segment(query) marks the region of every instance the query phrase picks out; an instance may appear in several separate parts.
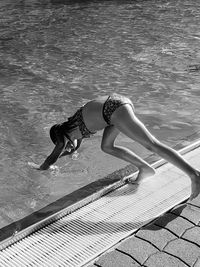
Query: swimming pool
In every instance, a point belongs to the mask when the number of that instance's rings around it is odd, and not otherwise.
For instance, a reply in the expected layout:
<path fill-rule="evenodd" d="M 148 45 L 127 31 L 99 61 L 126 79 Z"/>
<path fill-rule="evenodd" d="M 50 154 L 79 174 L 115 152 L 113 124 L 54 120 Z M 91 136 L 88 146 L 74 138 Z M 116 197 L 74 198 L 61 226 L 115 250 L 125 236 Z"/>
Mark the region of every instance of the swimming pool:
<path fill-rule="evenodd" d="M 0 21 L 1 25 L 0 38 L 0 112 L 1 116 L 0 129 L 0 170 L 1 191 L 0 198 L 0 228 L 31 213 L 91 182 L 106 176 L 116 170 L 125 167 L 126 163 L 106 155 L 100 151 L 101 132 L 84 142 L 79 152 L 78 161 L 67 158 L 59 160 L 60 173 L 56 174 L 50 171 L 41 172 L 30 169 L 26 162 L 31 161 L 39 163 L 50 153 L 53 147 L 49 139 L 48 132 L 51 125 L 64 120 L 71 115 L 77 108 L 96 96 L 116 92 L 129 96 L 135 105 L 137 115 L 144 121 L 149 130 L 161 140 L 172 146 L 181 142 L 186 142 L 186 137 L 200 130 L 200 107 L 199 103 L 200 93 L 200 54 L 199 50 L 200 38 L 200 3 L 194 0 L 170 1 L 165 0 L 139 1 L 115 0 L 105 1 L 72 1 L 52 0 L 36 1 L 32 0 L 14 1 L 0 1 Z M 149 153 L 122 135 L 118 138 L 119 142 L 133 149 L 144 157 Z"/>

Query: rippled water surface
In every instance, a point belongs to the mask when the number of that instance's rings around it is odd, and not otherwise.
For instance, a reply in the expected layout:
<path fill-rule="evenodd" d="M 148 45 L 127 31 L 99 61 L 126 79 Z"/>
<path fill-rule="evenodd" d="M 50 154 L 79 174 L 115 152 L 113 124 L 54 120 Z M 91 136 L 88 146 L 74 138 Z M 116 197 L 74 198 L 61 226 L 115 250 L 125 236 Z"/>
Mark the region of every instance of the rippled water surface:
<path fill-rule="evenodd" d="M 101 132 L 85 142 L 79 152 L 79 159 L 75 161 L 69 158 L 61 159 L 58 163 L 60 173 L 34 171 L 28 167 L 27 161 L 41 163 L 53 148 L 48 136 L 49 127 L 56 122 L 61 122 L 71 115 L 77 108 L 96 96 L 116 92 L 129 96 L 135 104 L 137 114 L 157 137 L 170 145 L 174 145 L 184 140 L 187 136 L 200 130 L 200 3 L 195 0 L 165 0 L 133 1 L 119 0 L 101 1 L 23 0 L 19 1 L 1 0 L 0 7 L 0 112 L 1 116 L 0 127 L 0 179 L 1 183 L 0 206 L 1 227 L 25 216 L 65 195 L 126 165 L 126 163 L 104 154 L 100 150 Z M 137 150 L 137 146 L 124 136 L 119 136 L 120 143 Z M 147 155 L 145 150 L 141 155 Z"/>

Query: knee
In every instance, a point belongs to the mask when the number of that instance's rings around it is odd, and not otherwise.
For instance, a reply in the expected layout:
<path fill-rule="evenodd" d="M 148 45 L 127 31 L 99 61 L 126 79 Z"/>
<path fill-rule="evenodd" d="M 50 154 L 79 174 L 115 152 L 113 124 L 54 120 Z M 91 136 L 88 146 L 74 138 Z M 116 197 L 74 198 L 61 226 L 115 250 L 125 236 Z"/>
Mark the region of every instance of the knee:
<path fill-rule="evenodd" d="M 106 153 L 108 154 L 112 154 L 113 148 L 112 146 L 102 143 L 101 146 L 101 150 Z"/>

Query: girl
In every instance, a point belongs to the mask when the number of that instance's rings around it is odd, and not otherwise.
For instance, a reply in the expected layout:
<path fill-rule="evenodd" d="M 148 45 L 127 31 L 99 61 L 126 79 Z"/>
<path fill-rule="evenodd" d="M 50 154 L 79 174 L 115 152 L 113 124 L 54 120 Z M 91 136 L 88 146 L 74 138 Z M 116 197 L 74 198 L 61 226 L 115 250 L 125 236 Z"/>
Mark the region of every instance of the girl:
<path fill-rule="evenodd" d="M 157 154 L 174 165 L 179 168 L 189 176 L 191 180 L 191 199 L 196 197 L 200 191 L 200 172 L 192 167 L 179 153 L 165 145 L 158 140 L 151 134 L 140 120 L 136 117 L 133 104 L 130 99 L 124 96 L 115 93 L 109 96 L 102 96 L 89 102 L 78 110 L 77 112 L 64 123 L 54 125 L 50 130 L 50 135 L 51 139 L 55 145 L 53 152 L 47 158 L 41 166 L 34 165 L 34 167 L 41 170 L 47 170 L 60 157 L 71 154 L 78 149 L 83 138 L 87 138 L 96 133 L 96 131 L 104 129 L 101 145 L 101 148 L 104 152 L 124 160 L 136 166 L 139 171 L 136 181 L 140 181 L 144 178 L 152 175 L 156 172 L 148 163 L 128 149 L 124 147 L 117 146 L 113 143 L 120 132 L 124 134 L 133 140 L 139 143 L 149 150 Z"/>

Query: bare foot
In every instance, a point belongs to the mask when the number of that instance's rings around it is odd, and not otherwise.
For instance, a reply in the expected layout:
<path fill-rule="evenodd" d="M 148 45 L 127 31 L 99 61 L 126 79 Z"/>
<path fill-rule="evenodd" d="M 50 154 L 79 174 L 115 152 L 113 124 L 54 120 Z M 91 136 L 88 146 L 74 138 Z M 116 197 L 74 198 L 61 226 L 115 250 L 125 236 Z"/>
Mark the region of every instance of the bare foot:
<path fill-rule="evenodd" d="M 191 177 L 191 193 L 190 200 L 191 200 L 197 197 L 200 193 L 200 172 L 198 171 L 196 171 L 196 175 Z"/>
<path fill-rule="evenodd" d="M 152 176 L 155 174 L 155 169 L 151 167 L 145 166 L 146 167 L 141 167 L 143 168 L 139 169 L 139 172 L 137 178 L 135 179 L 130 178 L 128 179 L 127 180 L 128 183 L 140 183 L 142 179 L 143 180 L 145 178 Z"/>

